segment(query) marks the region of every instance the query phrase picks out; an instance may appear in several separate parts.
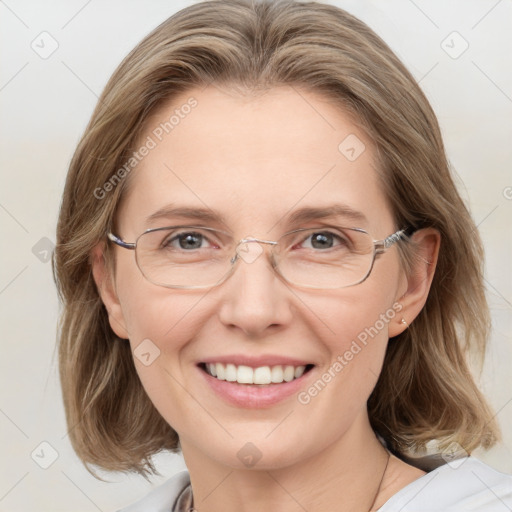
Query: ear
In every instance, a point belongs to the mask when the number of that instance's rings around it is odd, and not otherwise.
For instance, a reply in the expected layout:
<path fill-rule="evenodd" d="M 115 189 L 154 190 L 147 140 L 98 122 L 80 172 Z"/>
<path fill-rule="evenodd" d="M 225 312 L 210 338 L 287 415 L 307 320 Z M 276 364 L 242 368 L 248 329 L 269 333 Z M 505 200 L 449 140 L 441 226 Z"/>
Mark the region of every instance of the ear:
<path fill-rule="evenodd" d="M 114 283 L 114 277 L 107 265 L 104 254 L 104 242 L 99 242 L 92 250 L 90 256 L 94 280 L 101 298 L 108 312 L 110 326 L 117 336 L 123 339 L 129 339 L 128 332 L 120 303 Z"/>
<path fill-rule="evenodd" d="M 405 282 L 402 291 L 405 287 L 405 292 L 396 300 L 402 307 L 399 312 L 395 317 L 396 321 L 389 327 L 389 336 L 393 337 L 404 331 L 418 315 L 426 303 L 436 268 L 441 240 L 440 232 L 433 228 L 425 228 L 419 230 L 412 235 L 411 240 L 415 247 L 415 254 L 412 259 L 412 267 L 410 272 L 405 278 Z"/>

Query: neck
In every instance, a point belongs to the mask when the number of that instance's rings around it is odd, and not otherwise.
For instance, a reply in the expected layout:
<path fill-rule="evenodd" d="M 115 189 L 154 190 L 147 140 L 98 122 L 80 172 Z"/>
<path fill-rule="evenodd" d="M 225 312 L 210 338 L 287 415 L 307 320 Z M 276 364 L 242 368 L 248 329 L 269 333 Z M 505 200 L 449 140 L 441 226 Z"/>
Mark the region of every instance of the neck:
<path fill-rule="evenodd" d="M 252 469 L 240 469 L 221 464 L 199 452 L 185 440 L 181 442 L 184 458 L 190 474 L 195 509 L 199 512 L 254 512 L 264 510 L 277 510 L 285 512 L 336 510 L 340 512 L 364 512 L 375 510 L 382 505 L 378 490 L 385 487 L 386 479 L 383 475 L 388 459 L 388 455 L 370 427 L 367 415 L 365 410 L 344 435 L 327 447 L 306 459 L 296 460 L 285 466 L 277 460 L 263 469 L 258 469 L 258 463 Z"/>

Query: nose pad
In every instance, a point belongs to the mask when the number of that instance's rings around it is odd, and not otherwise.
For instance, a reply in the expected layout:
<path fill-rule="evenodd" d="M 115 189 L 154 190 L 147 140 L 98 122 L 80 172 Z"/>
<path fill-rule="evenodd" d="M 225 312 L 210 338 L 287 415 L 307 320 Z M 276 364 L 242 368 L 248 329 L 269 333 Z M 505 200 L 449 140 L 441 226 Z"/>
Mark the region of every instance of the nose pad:
<path fill-rule="evenodd" d="M 237 247 L 236 252 L 239 258 L 243 260 L 246 263 L 250 264 L 252 263 L 263 254 L 264 250 L 262 246 L 257 239 L 252 237 L 248 237 L 242 240 L 241 240 Z"/>

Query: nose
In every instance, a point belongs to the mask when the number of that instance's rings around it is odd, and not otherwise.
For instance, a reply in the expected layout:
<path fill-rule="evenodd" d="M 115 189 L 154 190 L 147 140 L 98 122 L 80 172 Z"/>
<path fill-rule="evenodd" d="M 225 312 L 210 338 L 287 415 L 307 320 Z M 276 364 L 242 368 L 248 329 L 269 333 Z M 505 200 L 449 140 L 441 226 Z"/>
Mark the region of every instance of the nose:
<path fill-rule="evenodd" d="M 269 260 L 268 253 L 272 245 L 255 241 L 238 245 L 236 266 L 232 275 L 219 287 L 218 292 L 222 295 L 219 316 L 222 323 L 231 329 L 238 328 L 247 336 L 253 338 L 261 337 L 270 329 L 274 330 L 282 328 L 290 323 L 292 318 L 290 295 L 287 285 L 283 283 L 274 271 Z"/>

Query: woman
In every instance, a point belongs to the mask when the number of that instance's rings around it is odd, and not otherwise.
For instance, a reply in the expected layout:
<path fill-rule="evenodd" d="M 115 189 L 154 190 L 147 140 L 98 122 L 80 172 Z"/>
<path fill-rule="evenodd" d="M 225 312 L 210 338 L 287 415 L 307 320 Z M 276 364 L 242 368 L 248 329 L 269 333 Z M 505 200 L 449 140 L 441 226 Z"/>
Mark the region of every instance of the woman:
<path fill-rule="evenodd" d="M 110 470 L 154 472 L 151 456 L 162 450 L 182 451 L 188 470 L 125 510 L 220 511 L 390 511 L 493 510 L 512 505 L 512 479 L 469 455 L 477 446 L 490 447 L 499 440 L 498 425 L 466 366 L 466 352 L 484 353 L 489 323 L 482 278 L 482 246 L 476 229 L 450 175 L 437 120 L 422 91 L 388 46 L 358 19 L 331 5 L 290 1 L 211 0 L 184 9 L 160 25 L 129 54 L 110 79 L 71 162 L 60 214 L 54 269 L 64 307 L 60 339 L 61 378 L 72 444 L 83 461 Z"/>

